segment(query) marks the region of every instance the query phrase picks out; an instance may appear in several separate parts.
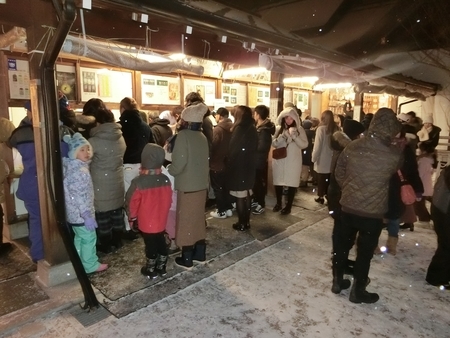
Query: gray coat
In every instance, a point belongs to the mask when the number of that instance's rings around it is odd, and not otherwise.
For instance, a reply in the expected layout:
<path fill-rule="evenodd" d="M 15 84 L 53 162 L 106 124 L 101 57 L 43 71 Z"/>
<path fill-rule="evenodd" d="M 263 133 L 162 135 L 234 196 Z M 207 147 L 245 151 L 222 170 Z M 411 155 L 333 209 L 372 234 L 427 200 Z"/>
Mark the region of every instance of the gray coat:
<path fill-rule="evenodd" d="M 174 148 L 172 155 L 172 163 L 168 167 L 168 171 L 175 179 L 175 189 L 184 192 L 191 192 L 203 190 L 208 188 L 209 172 L 209 149 L 206 137 L 199 131 L 194 131 L 186 129 L 180 131 L 177 135 Z"/>
<path fill-rule="evenodd" d="M 91 129 L 89 141 L 93 148 L 93 156 L 90 169 L 94 187 L 94 207 L 97 212 L 102 212 L 114 210 L 123 207 L 124 201 L 124 184 L 122 164 L 126 146 L 122 133 L 120 124 L 115 123 L 103 123 Z"/>

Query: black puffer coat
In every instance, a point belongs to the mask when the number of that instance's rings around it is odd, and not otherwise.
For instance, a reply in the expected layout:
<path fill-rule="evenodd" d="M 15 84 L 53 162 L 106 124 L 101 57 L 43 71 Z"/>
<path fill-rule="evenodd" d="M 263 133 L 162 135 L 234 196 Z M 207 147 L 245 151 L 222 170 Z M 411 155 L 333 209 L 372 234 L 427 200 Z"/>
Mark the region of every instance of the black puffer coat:
<path fill-rule="evenodd" d="M 268 160 L 268 156 L 271 146 L 272 141 L 272 137 L 275 133 L 275 125 L 267 118 L 262 124 L 256 127 L 258 138 L 258 144 L 256 158 L 256 169 L 262 169 L 266 168 Z"/>

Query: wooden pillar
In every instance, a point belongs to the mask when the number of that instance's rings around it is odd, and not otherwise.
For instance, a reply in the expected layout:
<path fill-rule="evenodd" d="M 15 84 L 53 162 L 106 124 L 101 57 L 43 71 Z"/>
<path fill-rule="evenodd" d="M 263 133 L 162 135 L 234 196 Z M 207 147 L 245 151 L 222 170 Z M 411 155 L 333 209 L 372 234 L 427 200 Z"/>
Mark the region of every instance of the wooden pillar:
<path fill-rule="evenodd" d="M 355 90 L 355 95 L 354 108 L 353 119 L 357 121 L 361 122 L 362 118 L 363 118 L 362 113 L 363 109 L 364 97 L 364 93 L 356 89 Z"/>
<path fill-rule="evenodd" d="M 9 97 L 8 95 L 9 91 L 9 85 L 7 65 L 7 57 L 3 51 L 0 51 L 0 59 L 1 63 L 0 68 L 0 117 L 5 118 L 9 120 L 9 105 L 8 107 Z M 15 221 L 17 217 L 15 210 L 15 206 L 14 197 L 10 192 L 10 186 L 7 179 L 7 181 L 3 183 L 3 186 L 5 194 L 5 203 L 3 208 L 5 216 L 5 225 L 8 225 Z M 10 172 L 13 172 L 14 170 L 13 158 L 11 149 L 1 142 L 0 147 L 0 152 L 3 158 L 6 162 L 9 168 Z"/>
<path fill-rule="evenodd" d="M 47 139 L 46 140 L 47 127 L 45 123 L 44 116 L 45 112 L 43 108 L 43 89 L 41 83 L 41 54 L 35 54 L 30 60 L 29 66 L 30 70 L 30 92 L 32 105 L 33 119 L 33 126 L 36 156 L 37 173 L 43 237 L 46 264 L 44 269 L 48 270 L 48 265 L 52 266 L 69 261 L 67 253 L 57 227 L 52 202 L 52 197 L 49 187 L 54 184 L 52 172 L 52 168 L 48 166 Z M 42 27 L 42 23 L 36 19 L 31 27 L 27 27 L 27 44 L 29 50 L 42 49 L 43 45 L 37 46 L 47 30 Z M 56 88 L 45 88 L 45 90 L 56 90 Z M 46 12 L 47 19 L 51 14 Z M 42 264 L 38 264 L 38 275 L 39 269 Z M 62 182 L 58 182 L 55 184 L 62 184 Z M 52 15 L 56 18 L 56 13 Z M 55 21 L 54 26 L 57 26 Z"/>
<path fill-rule="evenodd" d="M 283 109 L 284 88 L 284 84 L 283 82 L 284 78 L 284 74 L 273 72 L 271 72 L 270 77 L 270 117 L 274 122 L 276 118 Z"/>

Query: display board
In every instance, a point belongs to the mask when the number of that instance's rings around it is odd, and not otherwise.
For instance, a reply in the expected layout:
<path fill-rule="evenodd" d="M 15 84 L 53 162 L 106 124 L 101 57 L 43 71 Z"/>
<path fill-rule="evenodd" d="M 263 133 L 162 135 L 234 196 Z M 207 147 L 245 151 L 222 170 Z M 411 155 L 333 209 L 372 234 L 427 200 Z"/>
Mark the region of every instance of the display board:
<path fill-rule="evenodd" d="M 30 90 L 29 86 L 30 82 L 29 61 L 12 58 L 7 58 L 8 68 L 8 75 L 10 98 L 13 99 L 23 99 L 30 100 Z"/>
<path fill-rule="evenodd" d="M 249 85 L 248 88 L 248 105 L 252 108 L 253 108 L 258 105 L 265 105 L 269 107 L 270 105 L 270 88 L 268 87 L 256 86 Z"/>
<path fill-rule="evenodd" d="M 293 90 L 293 102 L 295 106 L 303 111 L 307 109 L 308 109 L 309 99 L 309 93 L 306 91 L 299 91 Z"/>
<path fill-rule="evenodd" d="M 247 105 L 247 86 L 237 83 L 228 84 L 224 83 L 222 85 L 222 98 L 224 101 L 226 106 Z"/>
<path fill-rule="evenodd" d="M 100 69 L 80 67 L 80 73 L 79 75 L 81 87 L 81 97 L 82 101 L 87 101 L 92 98 L 98 98 L 106 102 L 120 102 L 125 97 L 132 97 L 132 73 L 129 71 L 114 71 L 106 69 Z"/>
<path fill-rule="evenodd" d="M 68 100 L 72 101 L 76 101 L 76 93 L 77 89 L 76 80 L 76 70 L 75 66 L 63 65 L 56 65 L 56 81 L 57 89 L 61 91 L 67 98 Z"/>
<path fill-rule="evenodd" d="M 184 79 L 184 94 L 186 95 L 191 92 L 196 92 L 200 94 L 204 101 L 206 105 L 213 106 L 215 101 L 216 96 L 215 89 L 215 83 L 214 81 L 190 79 Z"/>
<path fill-rule="evenodd" d="M 142 104 L 165 104 L 180 105 L 180 77 L 169 77 L 153 75 L 142 74 L 141 77 L 142 99 Z"/>

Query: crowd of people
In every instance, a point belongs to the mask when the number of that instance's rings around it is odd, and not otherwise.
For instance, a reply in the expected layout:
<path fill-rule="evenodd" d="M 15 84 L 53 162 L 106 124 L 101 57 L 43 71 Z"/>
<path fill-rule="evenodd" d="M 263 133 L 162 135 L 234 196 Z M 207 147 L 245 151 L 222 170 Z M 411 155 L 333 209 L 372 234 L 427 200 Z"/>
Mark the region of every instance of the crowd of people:
<path fill-rule="evenodd" d="M 337 294 L 351 285 L 345 274 L 352 273 L 354 278 L 349 300 L 356 303 L 373 303 L 379 299 L 379 294 L 368 292 L 370 262 L 374 254 L 385 252 L 396 255 L 399 229 L 403 227 L 413 231 L 416 217 L 421 221 L 433 220 L 438 237 L 438 249 L 428 271 L 427 280 L 430 284 L 448 286 L 450 279 L 449 227 L 450 181 L 447 168 L 440 176 L 435 191 L 440 196 L 432 201 L 433 191 L 432 175 L 437 165 L 435 151 L 439 138 L 440 129 L 432 124 L 431 116 L 425 116 L 423 122 L 413 112 L 396 115 L 391 109 L 381 108 L 374 114 L 366 114 L 361 123 L 349 118 L 337 119 L 331 110 L 323 111 L 320 120 L 307 116 L 302 122 L 301 111 L 291 103 L 286 103 L 274 124 L 270 119 L 268 107 L 261 105 L 254 107 L 236 106 L 230 111 L 223 107 L 212 113 L 199 93 L 193 92 L 186 96 L 185 105 L 151 116 L 140 111 L 136 100 L 126 97 L 120 103 L 120 117 L 118 122 L 102 100 L 95 98 L 86 102 L 81 115 L 74 121 L 75 114 L 60 100 L 60 110 L 66 121 L 61 128 L 61 143 L 67 222 L 73 233 L 75 246 L 87 273 L 105 271 L 109 266 L 100 262 L 97 253 L 110 254 L 121 248 L 124 240 L 135 240 L 141 235 L 145 244 L 145 263 L 140 272 L 150 279 L 165 275 L 169 254 L 179 250 L 180 256 L 175 258 L 175 264 L 190 269 L 195 261 L 206 261 L 206 233 L 205 204 L 212 195 L 218 208 L 209 214 L 218 219 L 230 218 L 236 210 L 238 221 L 231 226 L 238 231 L 248 231 L 251 215 L 260 215 L 266 211 L 265 197 L 267 193 L 269 166 L 271 162 L 276 203 L 272 210 L 282 215 L 290 215 L 297 189 L 313 184 L 317 186 L 316 203 L 327 204 L 334 221 L 332 237 L 332 292 Z M 32 260 L 36 262 L 44 258 L 44 254 L 39 204 L 31 106 L 27 103 L 27 116 L 16 130 L 4 120 L 0 125 L 7 136 L 0 141 L 18 149 L 22 156 L 24 170 L 21 176 L 17 197 L 23 200 L 28 211 Z M 407 206 L 401 200 L 401 187 L 405 178 L 416 192 L 416 203 Z M 378 239 L 383 227 L 387 227 L 389 236 L 385 247 L 378 247 Z M 8 175 L 4 162 L 0 161 L 0 182 Z M 356 243 L 356 261 L 348 260 L 349 252 Z M 8 251 L 8 243 L 0 243 L 0 253 Z M 432 200 L 431 216 L 425 203 Z M 271 148 L 274 154 L 269 162 Z"/>

